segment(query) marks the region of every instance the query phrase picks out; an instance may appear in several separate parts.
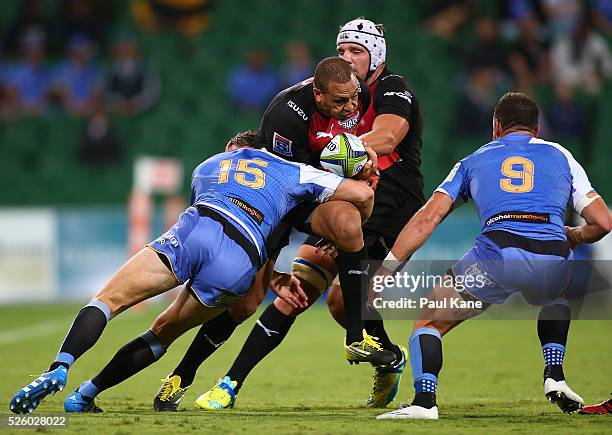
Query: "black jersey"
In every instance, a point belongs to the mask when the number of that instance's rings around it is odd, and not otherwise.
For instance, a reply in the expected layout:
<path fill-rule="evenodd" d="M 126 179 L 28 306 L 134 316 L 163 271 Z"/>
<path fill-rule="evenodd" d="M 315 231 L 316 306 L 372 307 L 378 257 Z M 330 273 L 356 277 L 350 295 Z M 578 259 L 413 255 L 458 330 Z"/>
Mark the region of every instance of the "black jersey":
<path fill-rule="evenodd" d="M 420 169 L 421 161 L 420 153 L 422 142 L 423 118 L 418 98 L 402 77 L 385 68 L 377 79 L 370 86 L 372 101 L 357 130 L 357 134 L 361 135 L 371 131 L 375 119 L 378 115 L 389 114 L 401 116 L 409 122 L 409 131 L 391 154 L 378 157 L 380 177 L 375 196 L 375 202 L 372 215 L 364 227 L 364 231 L 371 231 L 395 238 L 409 219 L 425 202 L 423 191 L 423 177 Z"/>
<path fill-rule="evenodd" d="M 308 79 L 280 92 L 274 98 L 264 113 L 258 133 L 257 140 L 259 145 L 288 160 L 304 163 L 319 167 L 319 159 L 321 151 L 330 141 L 333 137 L 342 132 L 355 133 L 363 115 L 368 110 L 370 102 L 370 93 L 367 84 L 360 80 L 359 85 L 359 100 L 357 110 L 342 120 L 324 116 L 317 109 L 313 92 L 313 79 Z"/>

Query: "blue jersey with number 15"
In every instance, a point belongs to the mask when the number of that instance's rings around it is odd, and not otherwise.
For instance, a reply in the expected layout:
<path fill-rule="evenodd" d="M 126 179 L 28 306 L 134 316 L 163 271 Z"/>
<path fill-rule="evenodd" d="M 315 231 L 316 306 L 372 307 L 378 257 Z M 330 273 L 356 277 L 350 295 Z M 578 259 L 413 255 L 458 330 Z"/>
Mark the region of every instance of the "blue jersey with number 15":
<path fill-rule="evenodd" d="M 264 242 L 286 213 L 302 201 L 323 202 L 330 198 L 343 180 L 343 178 L 307 165 L 287 161 L 264 150 L 247 148 L 218 154 L 201 163 L 193 172 L 191 205 L 201 205 L 214 209 L 228 217 L 246 236 L 250 238 L 258 249 L 261 257 L 265 259 Z"/>
<path fill-rule="evenodd" d="M 563 229 L 564 213 L 568 204 L 580 213 L 594 192 L 584 170 L 567 150 L 555 143 L 545 141 L 526 134 L 515 133 L 490 142 L 456 164 L 446 179 L 436 190 L 448 195 L 454 200 L 467 200 L 472 197 L 476 205 L 481 223 L 481 232 L 501 230 L 540 240 L 551 240 L 566 239 Z"/>

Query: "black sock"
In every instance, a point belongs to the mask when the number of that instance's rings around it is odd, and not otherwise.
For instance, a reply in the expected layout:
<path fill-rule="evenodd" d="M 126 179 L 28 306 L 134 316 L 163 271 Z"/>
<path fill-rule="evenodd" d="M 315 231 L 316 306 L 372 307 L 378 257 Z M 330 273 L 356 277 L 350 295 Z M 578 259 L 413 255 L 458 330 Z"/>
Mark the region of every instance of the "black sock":
<path fill-rule="evenodd" d="M 172 374 L 177 375 L 181 377 L 181 389 L 192 384 L 199 366 L 223 344 L 232 334 L 239 324 L 232 318 L 227 310 L 222 313 L 210 321 L 202 325 L 192 342 L 186 353 Z"/>
<path fill-rule="evenodd" d="M 547 306 L 542 308 L 538 317 L 537 329 L 539 338 L 542 346 L 548 343 L 557 343 L 565 346 L 566 344 L 571 318 L 571 311 L 569 306 L 558 304 Z"/>
<path fill-rule="evenodd" d="M 237 380 L 238 384 L 234 391 L 237 393 L 251 370 L 273 350 L 280 344 L 293 324 L 295 318 L 286 315 L 279 311 L 272 302 L 266 309 L 257 321 L 249 335 L 240 352 L 227 374 L 233 382 Z"/>
<path fill-rule="evenodd" d="M 384 349 L 389 350 L 395 353 L 398 361 L 401 360 L 402 356 L 400 348 L 391 342 L 386 332 L 382 318 L 377 310 L 369 306 L 368 311 L 368 319 L 365 321 L 364 326 L 366 331 L 369 335 L 377 337 L 379 342 Z"/>
<path fill-rule="evenodd" d="M 545 365 L 543 379 L 551 378 L 557 381 L 561 381 L 565 379 L 562 365 L 570 323 L 571 315 L 571 311 L 568 306 L 560 304 L 543 307 L 539 313 L 537 326 L 538 334 L 543 350 Z"/>
<path fill-rule="evenodd" d="M 159 359 L 165 353 L 166 349 L 162 346 L 157 337 L 152 331 L 147 331 L 138 337 L 126 344 L 117 352 L 109 363 L 90 381 L 99 389 L 98 393 L 114 386 L 122 382 L 150 365 Z"/>
<path fill-rule="evenodd" d="M 346 338 L 347 344 L 355 342 L 359 342 L 363 340 L 364 318 L 364 313 L 367 295 L 368 270 L 366 265 L 367 257 L 367 248 L 363 247 L 360 251 L 352 253 L 340 251 L 336 259 L 336 263 L 338 267 L 341 288 L 344 302 L 347 334 Z"/>
<path fill-rule="evenodd" d="M 94 301 L 89 304 L 80 310 L 62 344 L 59 352 L 55 360 L 50 366 L 49 371 L 54 370 L 60 366 L 70 368 L 74 361 L 82 355 L 94 345 L 100 337 L 110 318 L 110 310 L 107 305 L 99 301 Z"/>

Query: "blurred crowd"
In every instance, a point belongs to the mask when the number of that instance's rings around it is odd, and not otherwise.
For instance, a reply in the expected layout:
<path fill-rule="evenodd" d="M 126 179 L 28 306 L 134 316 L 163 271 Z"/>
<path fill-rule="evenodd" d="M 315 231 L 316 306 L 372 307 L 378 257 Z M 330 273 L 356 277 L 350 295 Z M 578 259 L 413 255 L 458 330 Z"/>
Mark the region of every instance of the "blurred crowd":
<path fill-rule="evenodd" d="M 0 115 L 6 122 L 25 116 L 46 116 L 56 108 L 78 117 L 89 117 L 107 110 L 124 114 L 134 114 L 145 110 L 155 103 L 159 96 L 159 81 L 156 72 L 146 64 L 136 39 L 128 32 L 112 31 L 115 12 L 113 2 L 86 0 L 58 0 L 56 14 L 49 16 L 42 0 L 26 0 L 21 3 L 20 10 L 3 36 L 0 63 Z"/>
<path fill-rule="evenodd" d="M 457 137 L 487 137 L 490 133 L 491 112 L 498 97 L 508 90 L 520 90 L 535 96 L 542 104 L 542 136 L 578 144 L 583 162 L 589 165 L 602 103 L 600 96 L 604 82 L 612 77 L 612 57 L 609 45 L 612 33 L 612 0 L 419 0 L 421 31 L 450 45 L 457 64 L 455 114 L 449 133 Z M 0 31 L 0 120 L 9 123 L 25 116 L 49 117 L 57 111 L 85 119 L 83 155 L 91 162 L 104 162 L 105 157 L 94 150 L 116 148 L 117 139 L 109 123 L 109 115 L 132 116 L 146 111 L 159 102 L 162 88 L 158 68 L 144 56 L 137 32 L 171 31 L 189 41 L 208 29 L 214 14 L 212 0 L 132 0 L 125 4 L 111 0 L 22 0 L 12 22 Z M 288 40 L 284 53 L 271 53 L 255 39 L 253 43 L 243 47 L 244 57 L 235 54 L 237 61 L 225 76 L 227 101 L 237 112 L 258 114 L 278 91 L 311 76 L 316 62 L 304 40 Z M 118 12 L 128 10 L 129 20 L 117 23 Z M 411 71 L 402 71 L 410 83 Z"/>
<path fill-rule="evenodd" d="M 543 136 L 555 140 L 570 141 L 580 149 L 583 162 L 588 165 L 592 159 L 592 148 L 602 103 L 600 96 L 604 82 L 612 77 L 612 56 L 609 43 L 612 32 L 612 0 L 508 0 L 497 2 L 459 1 L 432 1 L 427 24 L 433 34 L 449 42 L 463 42 L 456 52 L 460 55 L 462 67 L 456 81 L 458 98 L 453 135 L 489 135 L 491 127 L 490 123 L 492 110 L 500 94 L 510 89 L 523 91 L 545 102 L 540 123 Z"/>

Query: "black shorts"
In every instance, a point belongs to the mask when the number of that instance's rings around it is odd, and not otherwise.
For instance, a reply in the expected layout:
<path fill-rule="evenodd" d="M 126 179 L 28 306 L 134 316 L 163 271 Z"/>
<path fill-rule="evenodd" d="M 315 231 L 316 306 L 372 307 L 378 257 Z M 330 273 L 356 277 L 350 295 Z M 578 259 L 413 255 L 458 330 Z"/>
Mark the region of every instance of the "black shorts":
<path fill-rule="evenodd" d="M 375 234 L 395 240 L 409 219 L 425 204 L 421 186 L 411 182 L 410 178 L 406 176 L 403 168 L 398 165 L 387 170 L 381 175 L 375 194 L 373 212 L 364 226 L 364 235 Z"/>

